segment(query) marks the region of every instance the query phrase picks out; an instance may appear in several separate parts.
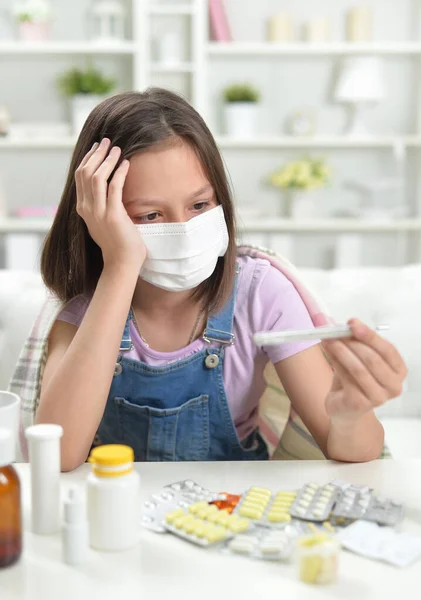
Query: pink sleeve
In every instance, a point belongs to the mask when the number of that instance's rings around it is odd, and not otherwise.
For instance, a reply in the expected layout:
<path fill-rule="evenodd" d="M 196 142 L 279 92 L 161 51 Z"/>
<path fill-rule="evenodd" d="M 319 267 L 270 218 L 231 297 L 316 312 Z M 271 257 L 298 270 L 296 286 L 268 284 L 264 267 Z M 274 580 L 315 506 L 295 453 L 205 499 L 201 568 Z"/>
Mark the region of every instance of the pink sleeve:
<path fill-rule="evenodd" d="M 57 320 L 63 321 L 74 325 L 79 327 L 83 319 L 90 302 L 90 299 L 83 295 L 79 295 L 72 299 L 64 308 L 60 313 L 57 318 Z"/>
<path fill-rule="evenodd" d="M 307 329 L 314 328 L 311 318 L 303 301 L 293 285 L 280 271 L 267 263 L 259 269 L 260 273 L 255 273 L 253 296 L 253 319 L 255 331 L 279 331 L 291 329 Z M 264 346 L 263 350 L 273 364 L 319 343 L 318 339 L 315 341 L 304 341 L 274 346 Z"/>

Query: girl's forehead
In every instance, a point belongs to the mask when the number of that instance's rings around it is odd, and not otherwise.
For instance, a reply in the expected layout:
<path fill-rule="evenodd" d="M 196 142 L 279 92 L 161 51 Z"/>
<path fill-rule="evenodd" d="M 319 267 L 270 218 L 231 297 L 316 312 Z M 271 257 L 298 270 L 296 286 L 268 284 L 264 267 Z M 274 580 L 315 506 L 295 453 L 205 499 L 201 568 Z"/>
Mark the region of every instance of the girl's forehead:
<path fill-rule="evenodd" d="M 160 149 L 150 150 L 135 154 L 130 159 L 130 168 L 126 180 L 127 185 L 160 185 L 173 184 L 182 185 L 184 181 L 199 183 L 205 183 L 207 180 L 202 164 L 193 149 L 186 144 L 166 147 Z"/>

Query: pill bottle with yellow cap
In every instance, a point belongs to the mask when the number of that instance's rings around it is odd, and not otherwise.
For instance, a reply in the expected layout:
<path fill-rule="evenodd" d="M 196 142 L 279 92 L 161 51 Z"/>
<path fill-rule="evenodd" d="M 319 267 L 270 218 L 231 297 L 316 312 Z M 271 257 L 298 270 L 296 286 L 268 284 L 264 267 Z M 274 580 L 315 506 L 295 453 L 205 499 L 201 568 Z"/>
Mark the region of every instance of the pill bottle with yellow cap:
<path fill-rule="evenodd" d="M 134 469 L 134 454 L 132 448 L 122 445 L 104 445 L 93 449 L 88 460 L 92 466 L 92 472 L 88 475 L 87 484 L 87 498 L 90 546 L 98 550 L 111 551 L 124 550 L 135 546 L 139 539 L 140 516 L 140 479 L 138 474 Z"/>

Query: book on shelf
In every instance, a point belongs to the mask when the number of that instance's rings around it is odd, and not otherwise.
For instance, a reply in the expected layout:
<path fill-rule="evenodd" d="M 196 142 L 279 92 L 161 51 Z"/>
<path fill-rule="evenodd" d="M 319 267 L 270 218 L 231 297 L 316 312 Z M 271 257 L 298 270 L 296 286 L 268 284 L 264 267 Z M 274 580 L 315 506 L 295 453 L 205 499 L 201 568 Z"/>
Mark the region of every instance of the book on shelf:
<path fill-rule="evenodd" d="M 209 0 L 209 12 L 210 34 L 211 40 L 215 41 L 224 42 L 232 41 L 232 36 L 224 4 L 224 0 Z"/>

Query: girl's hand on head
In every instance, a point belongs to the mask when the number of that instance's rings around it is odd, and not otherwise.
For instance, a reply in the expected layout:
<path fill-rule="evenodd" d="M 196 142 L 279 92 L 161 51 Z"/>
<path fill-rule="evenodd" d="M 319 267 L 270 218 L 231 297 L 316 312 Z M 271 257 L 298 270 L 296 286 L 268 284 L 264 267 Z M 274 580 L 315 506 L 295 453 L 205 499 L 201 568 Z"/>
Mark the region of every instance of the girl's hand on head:
<path fill-rule="evenodd" d="M 347 339 L 327 340 L 323 343 L 323 347 L 334 369 L 334 378 L 331 390 L 326 399 L 326 410 L 331 419 L 338 421 L 345 421 L 356 420 L 391 399 L 401 395 L 403 382 L 407 374 L 407 368 L 397 349 L 389 342 L 358 320 L 349 321 L 354 337 Z"/>
<path fill-rule="evenodd" d="M 107 181 L 115 168 L 121 155 L 121 150 L 118 146 L 110 149 L 111 141 L 105 137 L 99 145 L 95 144 L 82 161 L 75 174 L 77 197 L 76 211 L 85 222 L 92 238 L 102 250 L 104 265 L 116 264 L 120 267 L 126 264 L 135 268 L 140 269 L 146 256 L 146 248 L 140 235 L 127 213 L 122 200 L 122 191 L 130 165 L 129 160 L 124 160 L 116 170 L 110 182 Z"/>

